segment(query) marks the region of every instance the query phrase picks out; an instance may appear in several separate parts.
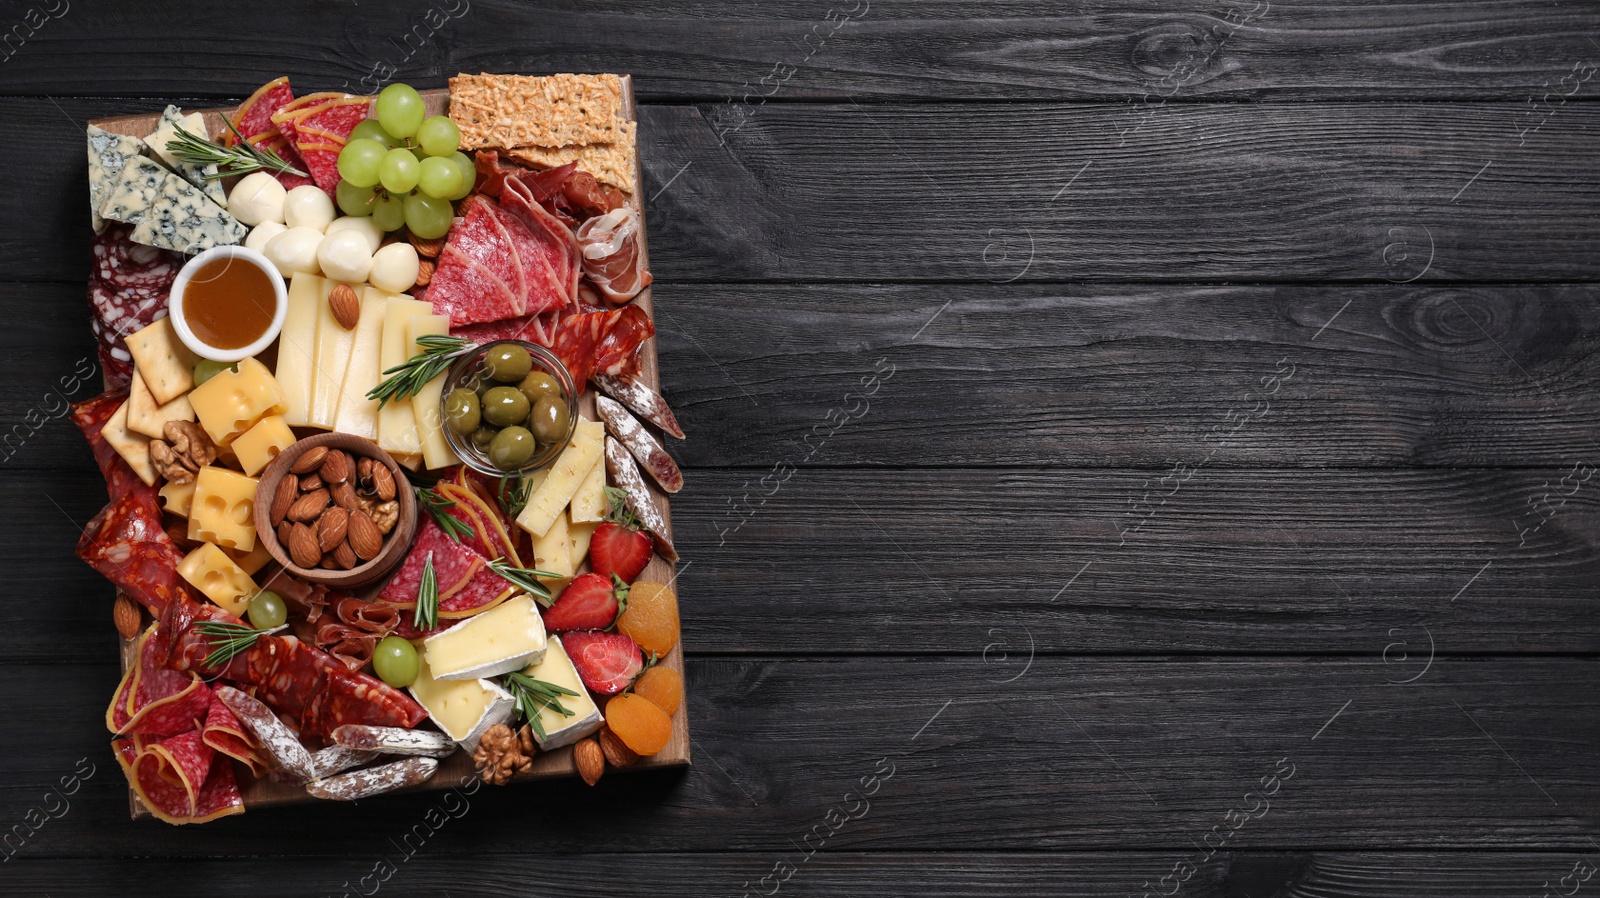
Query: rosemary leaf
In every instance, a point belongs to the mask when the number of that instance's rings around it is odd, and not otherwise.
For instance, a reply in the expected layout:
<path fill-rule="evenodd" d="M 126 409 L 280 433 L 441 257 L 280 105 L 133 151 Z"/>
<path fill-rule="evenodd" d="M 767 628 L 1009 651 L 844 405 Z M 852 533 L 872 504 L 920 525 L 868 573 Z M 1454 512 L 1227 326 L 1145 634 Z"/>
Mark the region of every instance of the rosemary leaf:
<path fill-rule="evenodd" d="M 574 712 L 560 703 L 561 696 L 576 697 L 580 694 L 557 684 L 539 680 L 520 672 L 512 672 L 504 676 L 502 685 L 515 697 L 517 714 L 542 737 L 547 736 L 540 719 L 540 712 L 547 708 L 556 711 L 566 717 L 576 716 Z"/>
<path fill-rule="evenodd" d="M 531 495 L 531 485 L 522 474 L 502 475 L 499 480 L 498 495 L 499 503 L 508 518 L 515 519 L 519 517 Z"/>
<path fill-rule="evenodd" d="M 561 579 L 561 575 L 549 572 L 512 566 L 501 557 L 488 562 L 490 569 L 496 574 L 526 592 L 545 607 L 551 607 L 553 603 L 549 591 L 537 578 Z"/>
<path fill-rule="evenodd" d="M 224 118 L 229 128 L 241 141 L 235 147 L 225 147 L 179 126 L 174 129 L 175 137 L 168 142 L 167 151 L 182 162 L 197 165 L 217 165 L 218 171 L 205 177 L 208 181 L 263 170 L 305 176 L 305 172 L 298 169 L 272 151 L 258 148 L 243 138 L 231 122 Z"/>
<path fill-rule="evenodd" d="M 215 667 L 224 664 L 253 647 L 260 636 L 282 630 L 283 626 L 263 631 L 241 624 L 223 621 L 202 621 L 195 625 L 196 630 L 204 637 L 212 650 L 203 663 L 205 667 Z"/>
<path fill-rule="evenodd" d="M 414 610 L 413 625 L 418 630 L 426 631 L 435 628 L 438 623 L 438 605 L 439 601 L 437 579 L 433 563 L 433 555 L 431 551 L 426 558 L 419 585 L 416 606 Z"/>
<path fill-rule="evenodd" d="M 423 349 L 408 360 L 383 371 L 385 379 L 366 394 L 366 398 L 378 401 L 381 409 L 388 401 L 407 399 L 419 393 L 427 383 L 447 370 L 455 359 L 476 349 L 476 344 L 461 337 L 442 335 L 426 335 L 416 341 Z"/>
<path fill-rule="evenodd" d="M 430 515 L 438 526 L 455 542 L 460 542 L 460 538 L 464 536 L 470 538 L 475 537 L 475 530 L 470 524 L 449 513 L 449 509 L 456 507 L 456 502 L 441 495 L 435 489 L 418 487 L 416 491 L 418 504 Z"/>

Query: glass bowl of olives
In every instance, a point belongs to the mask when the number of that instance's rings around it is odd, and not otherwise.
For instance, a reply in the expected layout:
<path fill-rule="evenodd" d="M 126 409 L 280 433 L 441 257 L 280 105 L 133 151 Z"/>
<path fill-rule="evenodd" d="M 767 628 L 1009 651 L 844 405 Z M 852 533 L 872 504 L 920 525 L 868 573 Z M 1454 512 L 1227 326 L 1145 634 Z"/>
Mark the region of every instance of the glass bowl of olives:
<path fill-rule="evenodd" d="M 441 420 L 446 439 L 467 466 L 494 476 L 524 474 L 549 466 L 558 457 L 574 433 L 576 391 L 570 374 L 558 358 L 537 344 L 515 340 L 501 340 L 484 344 L 458 359 L 449 372 L 442 397 Z"/>

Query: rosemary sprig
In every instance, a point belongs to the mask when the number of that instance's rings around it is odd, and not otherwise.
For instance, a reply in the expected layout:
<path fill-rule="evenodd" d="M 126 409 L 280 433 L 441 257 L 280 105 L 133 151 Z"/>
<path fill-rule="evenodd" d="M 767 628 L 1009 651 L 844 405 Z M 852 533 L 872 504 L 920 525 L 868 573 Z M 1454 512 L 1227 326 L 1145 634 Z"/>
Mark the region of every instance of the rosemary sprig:
<path fill-rule="evenodd" d="M 223 621 L 202 621 L 195 625 L 196 630 L 205 637 L 212 650 L 203 663 L 206 667 L 220 666 L 253 647 L 260 636 L 282 630 L 284 625 L 268 630 L 260 630 L 241 624 Z"/>
<path fill-rule="evenodd" d="M 419 585 L 417 600 L 414 612 L 413 625 L 416 629 L 424 631 L 434 629 L 438 623 L 438 605 L 439 601 L 437 579 L 433 563 L 433 553 L 430 551 L 426 559 Z"/>
<path fill-rule="evenodd" d="M 575 712 L 561 704 L 560 700 L 562 696 L 577 697 L 579 693 L 556 684 L 539 680 L 520 672 L 512 672 L 504 676 L 503 685 L 516 698 L 516 710 L 541 738 L 547 736 L 540 719 L 540 712 L 547 707 L 567 717 L 575 716 Z"/>
<path fill-rule="evenodd" d="M 476 349 L 476 344 L 462 337 L 445 335 L 429 335 L 418 338 L 417 343 L 424 348 L 408 360 L 383 371 L 385 379 L 366 394 L 366 398 L 378 401 L 381 409 L 388 401 L 410 398 L 420 392 L 427 383 L 445 371 L 455 359 Z"/>
<path fill-rule="evenodd" d="M 502 475 L 499 480 L 498 489 L 498 500 L 505 514 L 512 519 L 517 518 L 524 509 L 531 495 L 531 485 L 521 473 L 514 475 Z"/>
<path fill-rule="evenodd" d="M 417 487 L 416 492 L 418 504 L 430 515 L 438 526 L 454 541 L 459 543 L 462 536 L 470 538 L 475 537 L 475 530 L 470 524 L 450 514 L 448 510 L 456 506 L 456 502 L 441 495 L 435 489 Z"/>
<path fill-rule="evenodd" d="M 512 566 L 501 557 L 489 562 L 491 571 L 529 594 L 537 601 L 546 607 L 551 607 L 553 603 L 548 589 L 535 578 L 542 577 L 553 579 L 562 579 L 560 574 Z"/>
<path fill-rule="evenodd" d="M 224 147 L 204 137 L 194 134 L 179 126 L 174 129 L 175 137 L 168 142 L 167 151 L 181 161 L 196 165 L 216 165 L 218 170 L 205 176 L 207 181 L 262 170 L 305 176 L 306 173 L 296 168 L 271 150 L 264 150 L 249 143 L 238 131 L 231 121 L 224 116 L 224 120 L 228 127 L 239 139 L 239 144 L 233 147 Z"/>

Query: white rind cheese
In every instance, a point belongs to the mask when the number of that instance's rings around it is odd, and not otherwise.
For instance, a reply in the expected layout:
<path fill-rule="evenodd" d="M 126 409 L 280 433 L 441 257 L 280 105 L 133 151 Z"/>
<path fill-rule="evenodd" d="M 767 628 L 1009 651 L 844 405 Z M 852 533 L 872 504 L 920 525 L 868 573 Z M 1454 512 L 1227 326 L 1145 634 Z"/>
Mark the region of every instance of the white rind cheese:
<path fill-rule="evenodd" d="M 424 653 L 434 677 L 439 680 L 464 680 L 491 677 L 522 669 L 541 660 L 546 653 L 547 639 L 541 616 L 530 596 L 520 595 L 457 626 L 424 639 Z"/>
<path fill-rule="evenodd" d="M 137 138 L 105 131 L 93 125 L 86 127 L 91 218 L 94 231 L 98 233 L 104 230 L 105 220 L 100 213 L 100 207 L 119 182 L 121 173 L 130 159 L 142 155 L 144 146 Z"/>
<path fill-rule="evenodd" d="M 419 672 L 416 680 L 408 690 L 440 728 L 451 738 L 471 752 L 475 750 L 482 735 L 491 727 L 511 720 L 516 704 L 514 697 L 489 680 L 438 680 L 432 676 L 425 659 L 419 657 Z"/>
<path fill-rule="evenodd" d="M 574 715 L 566 716 L 546 707 L 540 711 L 540 722 L 545 732 L 542 738 L 535 730 L 534 737 L 542 751 L 572 744 L 596 732 L 605 722 L 598 707 L 588 694 L 574 666 L 557 636 L 551 636 L 548 641 L 549 646 L 543 660 L 522 671 L 529 677 L 567 688 L 577 693 L 576 697 L 563 696 L 560 703 Z"/>
<path fill-rule="evenodd" d="M 145 142 L 159 159 L 186 181 L 198 188 L 209 198 L 220 206 L 226 208 L 227 198 L 220 183 L 216 179 L 208 180 L 206 176 L 213 176 L 218 172 L 215 165 L 195 165 L 182 162 L 168 150 L 169 143 L 177 137 L 176 131 L 180 127 L 191 134 L 204 138 L 209 138 L 203 117 L 199 112 L 184 116 L 177 106 L 169 105 L 163 112 L 156 130 L 145 138 Z"/>
<path fill-rule="evenodd" d="M 105 218 L 135 225 L 130 237 L 134 242 L 193 255 L 219 245 L 234 245 L 243 241 L 249 231 L 197 188 L 147 157 L 130 158 L 100 207 L 100 214 Z"/>

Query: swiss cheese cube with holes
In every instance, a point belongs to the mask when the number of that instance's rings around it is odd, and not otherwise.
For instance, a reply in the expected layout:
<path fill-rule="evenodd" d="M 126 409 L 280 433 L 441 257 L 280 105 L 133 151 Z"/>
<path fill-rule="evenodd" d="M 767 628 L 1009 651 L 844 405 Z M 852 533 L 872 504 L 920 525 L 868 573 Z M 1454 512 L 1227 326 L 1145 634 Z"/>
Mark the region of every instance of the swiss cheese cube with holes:
<path fill-rule="evenodd" d="M 215 545 L 206 543 L 189 553 L 178 566 L 178 572 L 187 581 L 221 608 L 241 617 L 245 614 L 249 601 L 259 590 L 252 578 L 220 549 Z"/>
<path fill-rule="evenodd" d="M 195 541 L 212 543 L 220 547 L 247 553 L 255 549 L 256 535 L 253 520 L 254 502 L 258 479 L 222 468 L 206 466 L 198 472 L 189 515 L 188 538 Z"/>
<path fill-rule="evenodd" d="M 240 465 L 246 475 L 255 476 L 276 458 L 279 453 L 294 443 L 296 439 L 283 415 L 271 415 L 261 420 L 237 438 L 231 446 Z"/>
<path fill-rule="evenodd" d="M 237 362 L 238 372 L 224 370 L 191 391 L 189 397 L 199 422 L 217 446 L 229 446 L 240 436 L 265 417 L 284 414 L 286 406 L 284 393 L 267 367 L 253 357 Z"/>
<path fill-rule="evenodd" d="M 164 510 L 181 517 L 188 518 L 195 490 L 195 483 L 192 479 L 188 484 L 180 484 L 169 481 L 160 488 L 159 494 Z"/>

